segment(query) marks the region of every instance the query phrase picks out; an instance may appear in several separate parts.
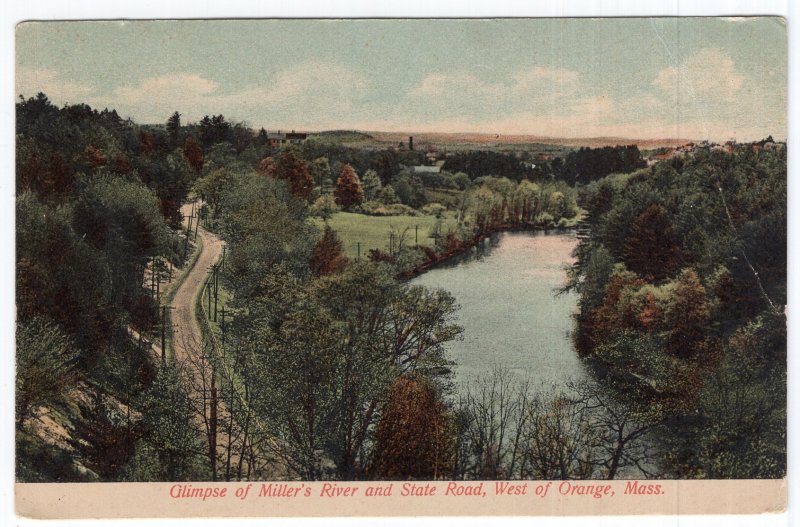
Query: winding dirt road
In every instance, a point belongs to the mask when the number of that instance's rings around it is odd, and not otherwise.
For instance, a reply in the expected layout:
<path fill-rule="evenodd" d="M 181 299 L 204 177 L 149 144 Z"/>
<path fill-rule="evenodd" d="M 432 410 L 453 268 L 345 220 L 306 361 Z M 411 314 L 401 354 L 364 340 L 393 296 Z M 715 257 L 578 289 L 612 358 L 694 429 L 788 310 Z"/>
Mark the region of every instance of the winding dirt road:
<path fill-rule="evenodd" d="M 194 354 L 197 350 L 196 346 L 202 342 L 202 332 L 195 315 L 195 299 L 198 292 L 202 287 L 213 265 L 219 261 L 222 254 L 223 242 L 219 237 L 200 228 L 197 232 L 202 241 L 202 250 L 196 262 L 177 291 L 170 305 L 172 309 L 172 348 L 175 360 L 179 363 L 184 363 L 189 359 L 194 359 Z M 185 204 L 180 211 L 188 218 L 192 210 L 192 204 Z"/>
<path fill-rule="evenodd" d="M 205 339 L 197 316 L 205 316 L 196 310 L 196 298 L 203 288 L 213 265 L 219 262 L 223 253 L 223 241 L 217 236 L 199 227 L 196 232 L 202 243 L 202 249 L 196 261 L 177 290 L 171 303 L 172 341 L 173 362 L 180 372 L 195 416 L 196 425 L 207 441 L 209 457 L 215 458 L 214 479 L 223 480 L 250 479 L 255 478 L 286 479 L 286 471 L 270 452 L 274 450 L 274 440 L 267 435 L 260 434 L 261 440 L 254 442 L 252 435 L 256 428 L 261 429 L 258 419 L 248 412 L 242 413 L 245 402 L 240 399 L 240 395 L 234 396 L 231 404 L 235 405 L 240 416 L 244 415 L 244 425 L 235 421 L 222 396 L 223 391 L 234 385 L 224 380 L 226 376 L 214 370 L 209 359 L 221 350 L 213 350 L 212 344 Z M 192 213 L 192 204 L 182 206 L 182 213 L 187 217 Z M 231 392 L 227 392 L 229 402 Z"/>

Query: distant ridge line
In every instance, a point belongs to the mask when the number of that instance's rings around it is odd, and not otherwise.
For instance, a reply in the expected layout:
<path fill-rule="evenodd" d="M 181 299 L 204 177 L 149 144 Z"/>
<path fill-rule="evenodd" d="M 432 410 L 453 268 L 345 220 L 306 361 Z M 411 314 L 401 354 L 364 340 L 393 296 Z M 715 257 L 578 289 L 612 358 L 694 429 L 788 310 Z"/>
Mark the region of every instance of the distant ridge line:
<path fill-rule="evenodd" d="M 326 130 L 318 132 L 309 132 L 314 135 L 325 135 L 346 134 L 361 135 L 379 142 L 393 143 L 406 142 L 409 136 L 414 136 L 416 144 L 429 143 L 439 143 L 462 144 L 474 143 L 483 144 L 540 144 L 570 146 L 585 146 L 590 147 L 623 145 L 634 144 L 651 148 L 656 147 L 681 145 L 699 141 L 695 139 L 679 138 L 639 139 L 621 137 L 553 137 L 524 134 L 501 134 L 458 132 L 449 133 L 427 132 L 391 132 L 360 130 Z"/>

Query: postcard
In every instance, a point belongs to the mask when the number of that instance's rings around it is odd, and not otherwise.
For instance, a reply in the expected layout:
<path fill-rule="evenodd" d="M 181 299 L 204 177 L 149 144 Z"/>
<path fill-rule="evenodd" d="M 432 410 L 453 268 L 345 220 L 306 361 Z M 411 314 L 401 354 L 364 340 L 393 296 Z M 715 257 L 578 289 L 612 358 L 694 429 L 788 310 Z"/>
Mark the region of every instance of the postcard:
<path fill-rule="evenodd" d="M 16 28 L 16 291 L 15 490 L 18 515 L 35 518 L 366 516 L 544 516 L 670 514 L 753 514 L 785 511 L 787 500 L 787 34 L 784 18 L 753 17 L 368 19 L 282 19 L 26 21 Z"/>

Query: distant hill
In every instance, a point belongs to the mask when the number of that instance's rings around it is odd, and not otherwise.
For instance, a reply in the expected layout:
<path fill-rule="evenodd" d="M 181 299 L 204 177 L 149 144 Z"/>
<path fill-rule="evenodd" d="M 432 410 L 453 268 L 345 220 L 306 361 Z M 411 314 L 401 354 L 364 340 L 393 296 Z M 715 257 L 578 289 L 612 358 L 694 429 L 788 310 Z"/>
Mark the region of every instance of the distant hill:
<path fill-rule="evenodd" d="M 355 143 L 371 141 L 374 139 L 371 135 L 363 132 L 352 130 L 332 130 L 328 131 L 325 131 L 310 133 L 309 136 L 326 142 L 341 143 Z"/>
<path fill-rule="evenodd" d="M 413 136 L 415 149 L 423 149 L 430 147 L 442 148 L 452 151 L 480 150 L 503 151 L 525 151 L 550 154 L 557 156 L 575 148 L 611 146 L 636 144 L 641 150 L 651 150 L 667 147 L 673 147 L 691 142 L 690 139 L 671 138 L 659 139 L 635 139 L 619 137 L 566 138 L 547 137 L 532 135 L 515 135 L 476 133 L 429 133 L 340 130 L 309 132 L 309 137 L 323 142 L 340 144 L 344 146 L 373 149 L 379 149 L 396 146 L 401 143 L 407 146 L 409 136 Z"/>
<path fill-rule="evenodd" d="M 403 132 L 385 132 L 369 131 L 368 134 L 378 142 L 395 143 L 407 141 L 409 136 L 413 136 L 416 144 L 428 143 L 438 145 L 445 145 L 484 144 L 488 146 L 511 145 L 546 145 L 576 147 L 596 147 L 629 144 L 635 144 L 642 148 L 654 148 L 686 144 L 690 139 L 671 138 L 657 139 L 637 139 L 617 137 L 565 138 L 548 137 L 531 135 L 518 135 L 467 133 L 425 133 Z"/>

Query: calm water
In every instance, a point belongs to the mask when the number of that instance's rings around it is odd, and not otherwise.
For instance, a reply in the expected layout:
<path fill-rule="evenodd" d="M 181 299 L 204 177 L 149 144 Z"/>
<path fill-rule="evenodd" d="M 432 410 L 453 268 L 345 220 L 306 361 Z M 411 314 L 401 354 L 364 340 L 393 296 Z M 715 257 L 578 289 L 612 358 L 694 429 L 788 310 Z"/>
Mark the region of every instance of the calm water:
<path fill-rule="evenodd" d="M 483 252 L 476 250 L 453 263 L 430 271 L 414 279 L 411 283 L 433 288 L 442 288 L 453 294 L 461 308 L 458 314 L 458 323 L 464 327 L 464 339 L 450 345 L 448 357 L 456 363 L 454 380 L 457 386 L 490 374 L 494 366 L 505 368 L 537 385 L 564 387 L 565 380 L 582 380 L 587 374 L 574 349 L 570 338 L 577 301 L 576 294 L 555 295 L 555 290 L 564 284 L 566 277 L 565 267 L 574 262 L 571 253 L 578 241 L 572 234 L 535 232 L 531 233 L 502 233 L 490 243 L 487 239 Z"/>

